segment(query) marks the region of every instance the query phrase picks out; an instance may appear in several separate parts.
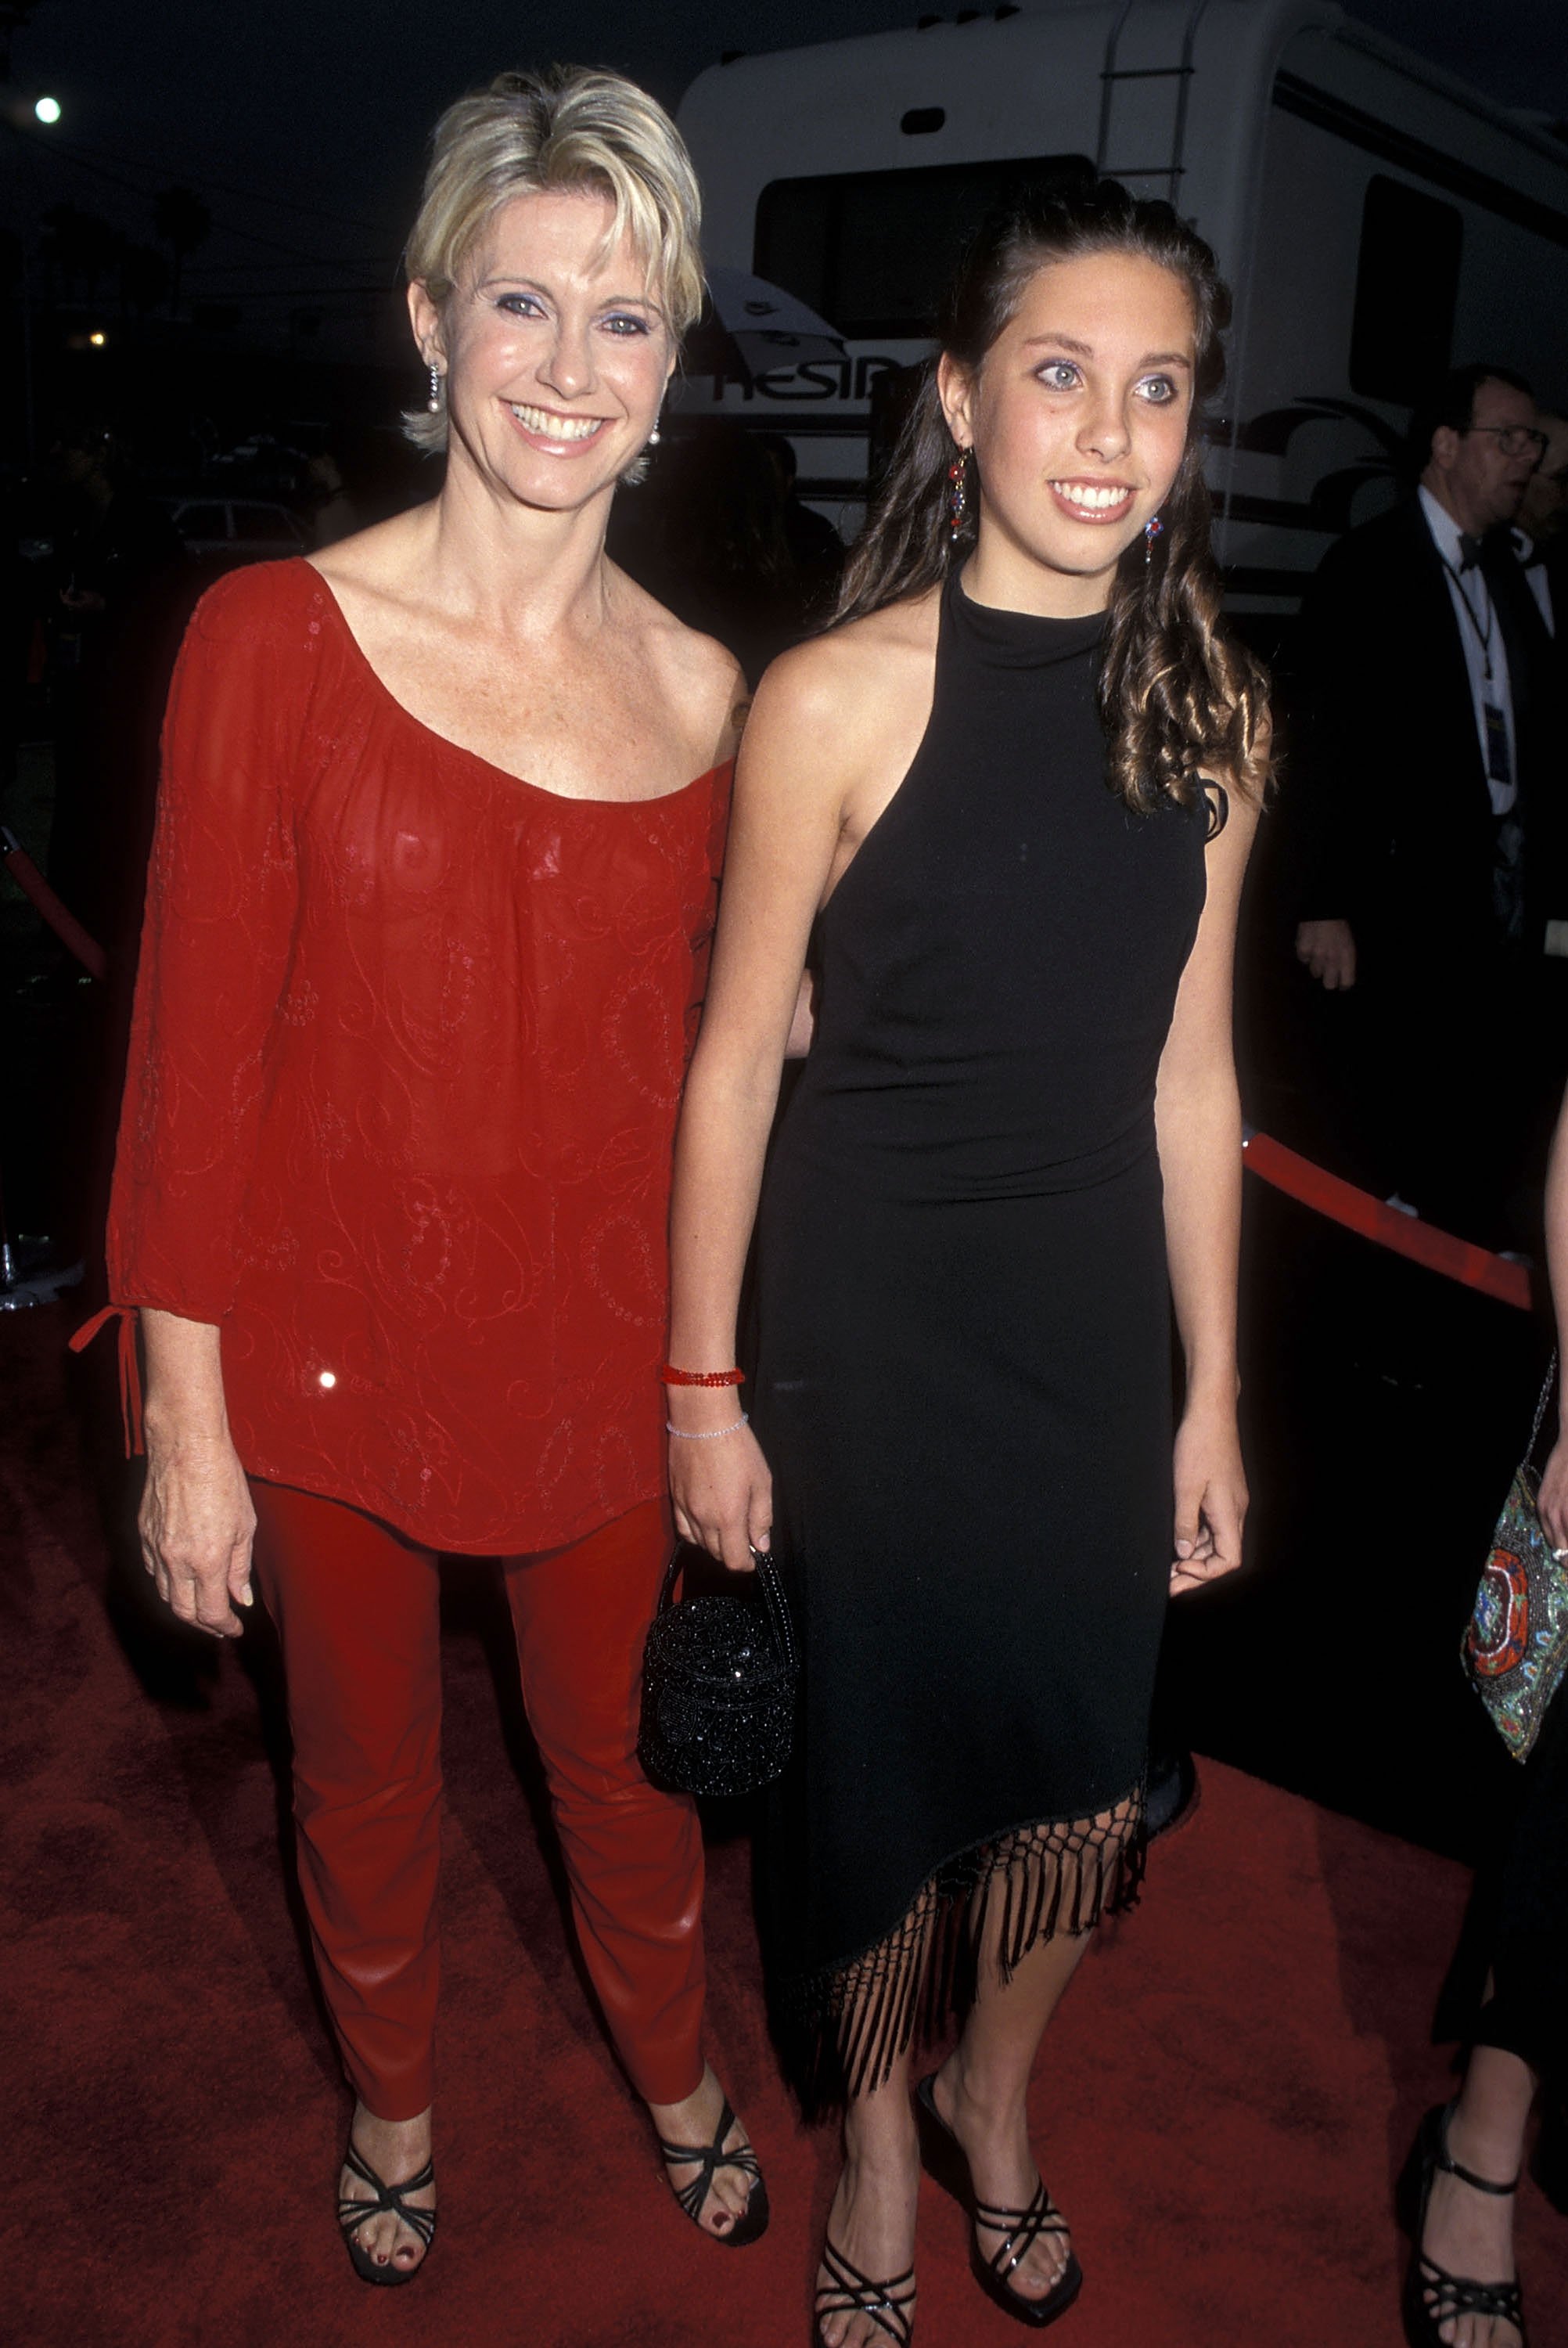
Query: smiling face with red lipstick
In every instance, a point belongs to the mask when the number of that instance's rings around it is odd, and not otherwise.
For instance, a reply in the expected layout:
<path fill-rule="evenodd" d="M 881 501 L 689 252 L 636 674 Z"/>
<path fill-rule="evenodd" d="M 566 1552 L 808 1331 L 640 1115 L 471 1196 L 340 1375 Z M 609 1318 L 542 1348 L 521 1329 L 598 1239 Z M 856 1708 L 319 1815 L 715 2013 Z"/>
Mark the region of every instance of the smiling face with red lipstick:
<path fill-rule="evenodd" d="M 444 376 L 450 464 L 493 495 L 551 511 L 573 511 L 610 492 L 650 440 L 676 355 L 675 338 L 657 290 L 625 231 L 618 234 L 610 195 L 588 187 L 521 193 L 494 212 L 445 303 L 438 306 L 421 283 L 410 287 L 410 307 L 421 353 Z"/>
<path fill-rule="evenodd" d="M 1183 461 L 1194 397 L 1196 326 L 1191 293 L 1182 276 L 1138 253 L 1112 251 L 1047 263 L 1031 274 L 999 337 L 972 372 L 948 353 L 938 368 L 938 387 L 948 424 L 958 449 L 972 452 L 968 493 L 979 499 L 979 533 L 965 578 L 975 601 L 1055 616 L 1084 615 L 1108 604 L 1118 561 L 1167 499 Z"/>

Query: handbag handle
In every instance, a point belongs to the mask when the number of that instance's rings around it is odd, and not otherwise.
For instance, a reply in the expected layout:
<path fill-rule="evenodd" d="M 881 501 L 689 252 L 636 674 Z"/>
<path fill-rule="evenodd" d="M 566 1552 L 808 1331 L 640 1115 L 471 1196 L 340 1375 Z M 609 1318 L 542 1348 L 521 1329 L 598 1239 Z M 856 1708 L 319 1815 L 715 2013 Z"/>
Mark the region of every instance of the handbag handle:
<path fill-rule="evenodd" d="M 778 1568 L 772 1553 L 753 1549 L 752 1554 L 757 1585 L 774 1644 L 783 1663 L 792 1673 L 799 1666 L 793 1623 Z M 657 1612 L 661 1616 L 679 1602 L 671 1597 L 675 1581 L 682 1570 L 682 1552 L 687 1544 L 678 1543 L 672 1550 L 661 1585 Z"/>
<path fill-rule="evenodd" d="M 753 1550 L 755 1572 L 778 1652 L 787 1669 L 793 1673 L 798 1667 L 798 1657 L 794 1641 L 793 1622 L 778 1567 L 771 1552 L 760 1552 Z"/>
<path fill-rule="evenodd" d="M 1522 1462 L 1524 1467 L 1532 1467 L 1540 1432 L 1556 1379 L 1558 1367 L 1558 1356 L 1554 1348 L 1546 1374 L 1534 1416 L 1530 1439 Z"/>

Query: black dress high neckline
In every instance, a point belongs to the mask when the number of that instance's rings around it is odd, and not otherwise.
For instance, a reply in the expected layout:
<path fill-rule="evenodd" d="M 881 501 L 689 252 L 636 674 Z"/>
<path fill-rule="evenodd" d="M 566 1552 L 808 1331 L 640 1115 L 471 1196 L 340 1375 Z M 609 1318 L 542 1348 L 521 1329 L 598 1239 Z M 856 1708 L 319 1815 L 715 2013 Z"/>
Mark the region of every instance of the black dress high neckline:
<path fill-rule="evenodd" d="M 1201 812 L 1170 807 L 1140 816 L 1110 787 L 1098 685 L 1104 614 L 1057 620 L 973 603 L 951 575 L 943 587 L 927 728 L 906 774 L 836 885 L 815 928 L 817 1029 L 770 1155 L 757 1230 L 759 1356 L 747 1394 L 774 1481 L 775 1545 L 790 1578 L 805 1687 L 796 1753 L 774 1797 L 768 1934 L 782 2024 L 795 2016 L 797 2079 L 880 2077 L 910 2033 L 925 1952 L 990 1950 L 983 1916 L 1003 1919 L 1005 1965 L 1057 1928 L 1081 1931 L 1132 1894 L 1152 1684 L 1171 1569 L 1170 1293 L 1153 1108 L 1158 1066 L 1206 892 Z"/>
<path fill-rule="evenodd" d="M 988 605 L 975 601 L 964 588 L 959 572 L 951 572 L 944 586 L 944 604 L 949 627 L 985 666 L 1034 668 L 1077 657 L 1099 645 L 1108 618 L 1105 611 L 1073 618 L 1057 618 Z"/>

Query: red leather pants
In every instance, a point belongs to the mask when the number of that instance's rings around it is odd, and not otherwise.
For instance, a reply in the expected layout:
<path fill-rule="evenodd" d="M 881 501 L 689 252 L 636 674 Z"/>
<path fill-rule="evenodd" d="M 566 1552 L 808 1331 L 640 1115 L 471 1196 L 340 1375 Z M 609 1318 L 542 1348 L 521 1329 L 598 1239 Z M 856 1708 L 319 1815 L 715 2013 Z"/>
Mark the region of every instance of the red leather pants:
<path fill-rule="evenodd" d="M 255 1478 L 255 1583 L 282 1637 L 292 1729 L 300 1876 L 323 1987 L 352 2085 L 371 2113 L 388 2121 L 415 2116 L 433 2101 L 432 2050 L 439 1963 L 436 1902 L 442 1791 L 437 1560 L 375 1519 L 343 1504 Z M 563 1550 L 501 1560 L 518 1646 L 525 1705 L 545 1765 L 583 1956 L 614 2042 L 639 2094 L 650 2101 L 679 2102 L 699 2085 L 704 1978 L 701 1928 L 703 1854 L 693 1805 L 651 1787 L 635 1755 L 642 1647 L 671 1540 L 664 1504 L 651 1500 Z"/>

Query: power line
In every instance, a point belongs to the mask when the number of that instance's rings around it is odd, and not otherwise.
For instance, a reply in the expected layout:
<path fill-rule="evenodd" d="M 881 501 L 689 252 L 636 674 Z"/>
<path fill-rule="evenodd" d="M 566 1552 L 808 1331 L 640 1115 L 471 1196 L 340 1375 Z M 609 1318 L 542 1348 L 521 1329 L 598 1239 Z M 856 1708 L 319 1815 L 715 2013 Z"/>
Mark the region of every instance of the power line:
<path fill-rule="evenodd" d="M 122 177 L 121 173 L 92 159 L 92 151 L 16 125 L 17 132 L 41 153 L 54 155 L 89 175 L 144 200 L 152 199 L 159 191 L 152 184 L 143 185 Z M 293 246 L 229 221 L 215 218 L 213 223 L 223 234 L 261 246 L 295 261 L 319 263 L 323 257 L 319 252 Z"/>
<path fill-rule="evenodd" d="M 397 290 L 384 283 L 370 284 L 283 288 L 274 287 L 232 289 L 231 299 L 250 305 L 266 300 L 293 300 L 327 302 L 372 296 L 385 299 Z M 210 298 L 197 294 L 196 300 Z M 220 294 L 210 298 L 223 298 Z"/>
<path fill-rule="evenodd" d="M 291 256 L 285 260 L 261 260 L 230 263 L 188 262 L 186 271 L 187 280 L 220 278 L 292 267 L 298 256 Z M 384 283 L 389 287 L 402 283 L 392 263 L 375 256 L 346 257 L 339 261 L 317 254 L 308 257 L 323 267 L 366 273 L 385 270 Z"/>
<path fill-rule="evenodd" d="M 203 189 L 343 225 L 354 227 L 373 234 L 387 233 L 387 224 L 384 221 L 373 222 L 336 212 L 327 208 L 271 195 L 198 174 L 199 184 Z M 141 168 L 134 160 L 116 156 L 104 149 L 90 150 L 108 155 L 110 160 L 130 169 Z"/>
<path fill-rule="evenodd" d="M 385 221 L 374 222 L 338 212 L 324 205 L 303 202 L 221 180 L 203 172 L 186 175 L 197 179 L 202 188 L 251 201 L 378 234 L 388 232 Z M 62 148 L 80 158 L 93 156 L 101 159 L 101 163 L 133 171 L 149 169 L 138 158 L 123 156 L 110 149 L 76 144 L 53 133 L 40 134 L 24 123 L 15 125 L 43 149 Z M 127 181 L 120 184 L 134 188 L 135 182 Z M 154 180 L 162 180 L 165 174 L 158 172 Z"/>

